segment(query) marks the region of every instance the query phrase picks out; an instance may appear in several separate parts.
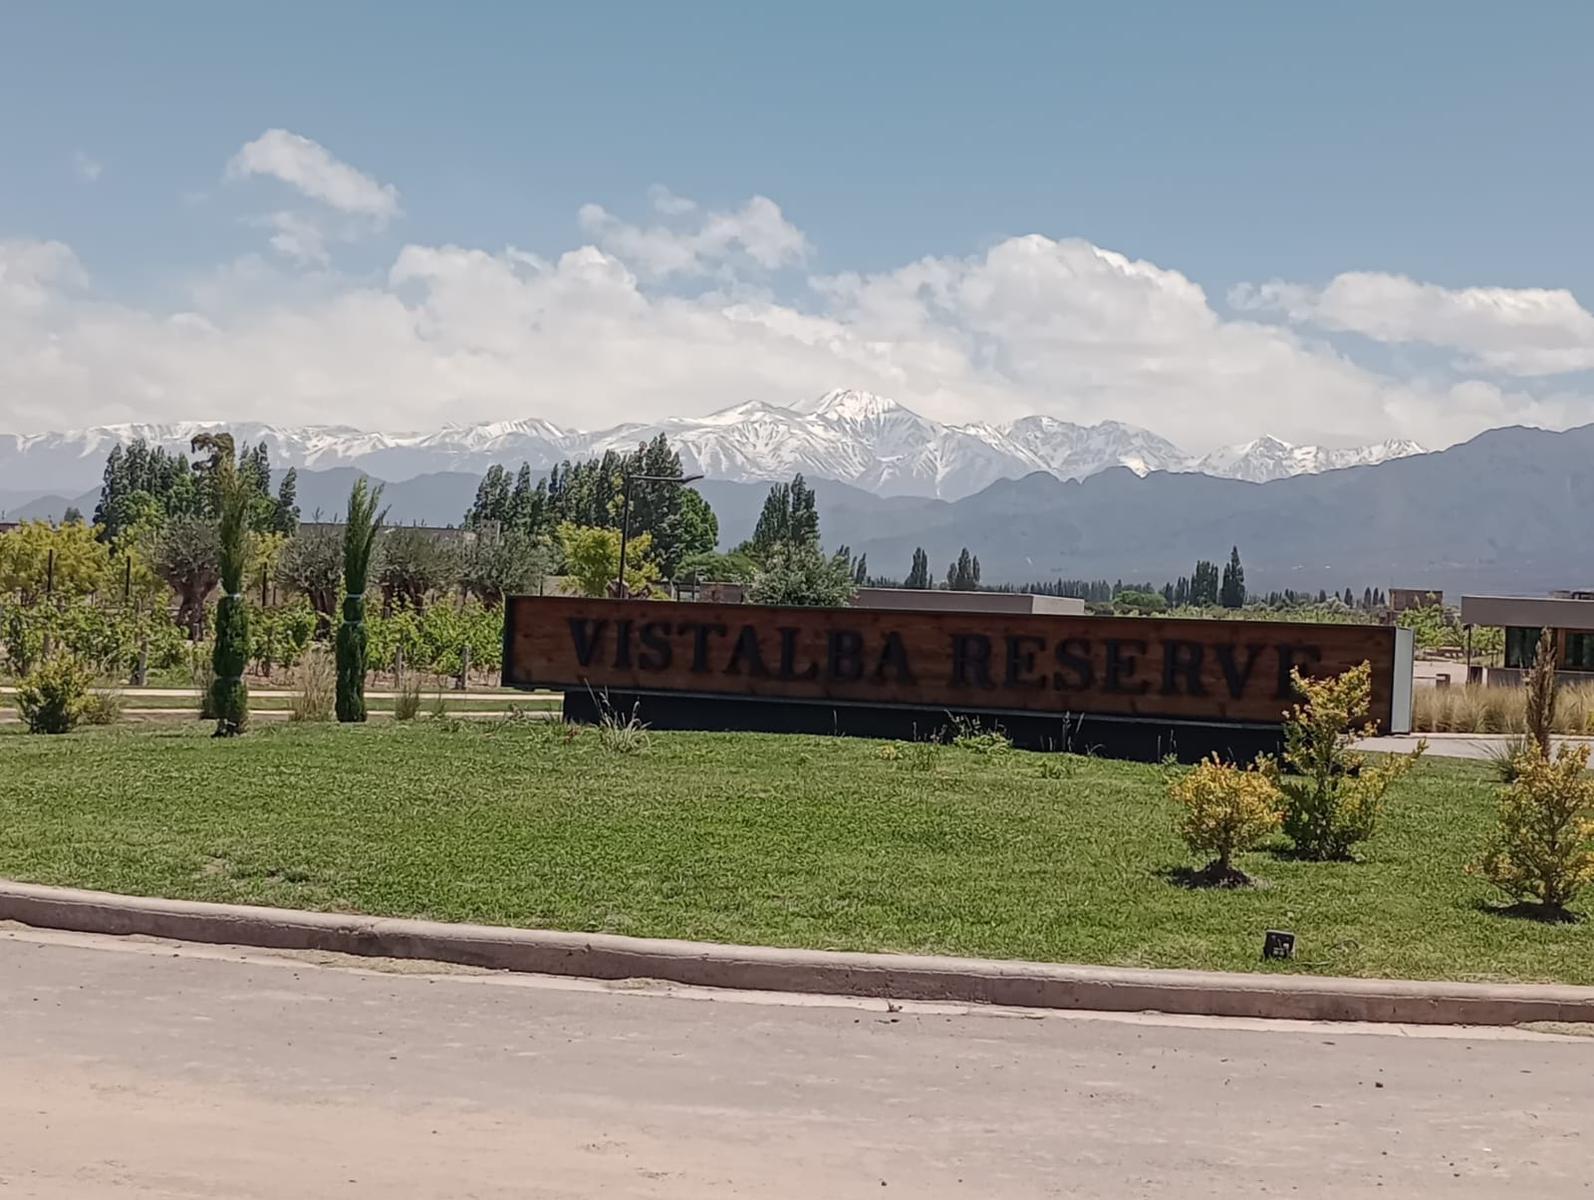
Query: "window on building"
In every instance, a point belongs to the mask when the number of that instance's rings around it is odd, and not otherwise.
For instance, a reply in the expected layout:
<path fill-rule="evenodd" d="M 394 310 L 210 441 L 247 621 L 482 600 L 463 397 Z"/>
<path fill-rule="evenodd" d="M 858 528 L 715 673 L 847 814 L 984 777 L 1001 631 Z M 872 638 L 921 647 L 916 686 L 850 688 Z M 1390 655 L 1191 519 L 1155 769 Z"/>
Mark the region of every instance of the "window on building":
<path fill-rule="evenodd" d="M 1527 669 L 1533 665 L 1537 644 L 1542 632 L 1541 628 L 1515 627 L 1508 627 L 1505 631 L 1504 665 L 1509 668 Z"/>
<path fill-rule="evenodd" d="M 1575 670 L 1594 670 L 1594 632 L 1568 631 L 1562 635 L 1566 646 L 1563 662 L 1567 668 Z"/>

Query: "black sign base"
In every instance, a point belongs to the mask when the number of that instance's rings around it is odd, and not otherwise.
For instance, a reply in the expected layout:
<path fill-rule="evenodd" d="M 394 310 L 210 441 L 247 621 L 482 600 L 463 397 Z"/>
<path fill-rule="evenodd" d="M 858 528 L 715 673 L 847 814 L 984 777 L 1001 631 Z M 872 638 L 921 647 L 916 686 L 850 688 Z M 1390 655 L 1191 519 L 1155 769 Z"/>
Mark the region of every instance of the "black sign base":
<path fill-rule="evenodd" d="M 602 700 L 590 692 L 566 690 L 562 709 L 565 719 L 582 724 L 598 723 L 604 706 L 624 717 L 635 716 L 652 729 L 668 730 L 733 731 L 822 734 L 901 740 L 944 740 L 955 720 L 970 720 L 984 727 L 1000 727 L 1019 749 L 1060 751 L 1147 762 L 1161 761 L 1171 755 L 1181 762 L 1195 762 L 1215 753 L 1230 761 L 1247 762 L 1260 753 L 1279 754 L 1283 741 L 1280 727 L 1089 716 L 1052 717 L 1013 713 L 847 705 L 648 693 L 607 693 Z"/>

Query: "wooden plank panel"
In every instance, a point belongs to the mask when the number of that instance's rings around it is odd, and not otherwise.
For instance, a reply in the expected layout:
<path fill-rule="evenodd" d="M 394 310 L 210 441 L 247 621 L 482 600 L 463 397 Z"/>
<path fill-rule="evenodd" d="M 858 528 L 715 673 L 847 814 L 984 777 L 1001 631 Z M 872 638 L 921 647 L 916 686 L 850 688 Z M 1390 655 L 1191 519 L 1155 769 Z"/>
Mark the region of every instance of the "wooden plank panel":
<path fill-rule="evenodd" d="M 507 686 L 654 691 L 780 699 L 1275 723 L 1291 699 L 1288 677 L 1291 664 L 1317 676 L 1337 673 L 1366 660 L 1373 670 L 1372 716 L 1387 729 L 1393 697 L 1395 630 L 1386 627 L 1269 622 L 799 608 L 555 597 L 511 597 L 507 602 L 503 679 Z"/>

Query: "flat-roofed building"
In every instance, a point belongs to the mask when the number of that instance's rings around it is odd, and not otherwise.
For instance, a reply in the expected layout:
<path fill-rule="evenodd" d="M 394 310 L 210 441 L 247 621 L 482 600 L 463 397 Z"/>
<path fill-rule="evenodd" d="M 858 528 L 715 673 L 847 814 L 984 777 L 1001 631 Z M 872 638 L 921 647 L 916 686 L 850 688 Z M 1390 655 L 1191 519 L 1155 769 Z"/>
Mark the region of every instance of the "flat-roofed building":
<path fill-rule="evenodd" d="M 988 591 L 957 591 L 938 589 L 862 587 L 854 595 L 851 607 L 908 611 L 975 612 L 1024 615 L 1033 614 L 1083 616 L 1088 612 L 1083 599 L 1023 593 Z M 734 604 L 745 602 L 747 589 L 743 584 L 726 582 L 704 582 L 693 589 L 682 587 L 679 592 L 679 599 L 716 603 Z"/>
<path fill-rule="evenodd" d="M 1464 626 L 1500 627 L 1505 631 L 1503 668 L 1490 668 L 1486 677 L 1489 682 L 1511 683 L 1520 681 L 1521 674 L 1532 665 L 1541 632 L 1547 628 L 1554 632 L 1558 671 L 1594 673 L 1594 592 L 1566 592 L 1542 597 L 1462 596 L 1461 619 Z"/>

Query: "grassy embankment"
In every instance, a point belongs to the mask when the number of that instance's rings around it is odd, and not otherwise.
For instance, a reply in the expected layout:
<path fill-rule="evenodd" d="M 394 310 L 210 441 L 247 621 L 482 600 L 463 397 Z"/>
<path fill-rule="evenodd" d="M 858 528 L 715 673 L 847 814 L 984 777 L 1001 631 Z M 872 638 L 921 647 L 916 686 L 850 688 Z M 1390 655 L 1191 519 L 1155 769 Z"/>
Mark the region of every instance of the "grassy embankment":
<path fill-rule="evenodd" d="M 795 946 L 944 953 L 1145 966 L 1256 970 L 1263 929 L 1285 927 L 1300 935 L 1300 960 L 1277 969 L 1361 975 L 1594 982 L 1594 921 L 1553 927 L 1498 914 L 1488 887 L 1463 873 L 1494 813 L 1492 780 L 1483 765 L 1427 763 L 1392 793 L 1387 827 L 1357 863 L 1306 864 L 1273 848 L 1245 856 L 1242 866 L 1265 884 L 1244 892 L 1187 891 L 1172 880 L 1192 860 L 1174 836 L 1159 768 L 1087 758 L 882 744 L 858 739 L 657 733 L 642 755 L 607 751 L 591 729 L 572 737 L 554 722 L 427 721 L 354 728 L 264 725 L 240 740 L 211 740 L 192 727 L 88 730 L 62 738 L 0 733 L 0 876 L 141 894 L 579 930 Z"/>

